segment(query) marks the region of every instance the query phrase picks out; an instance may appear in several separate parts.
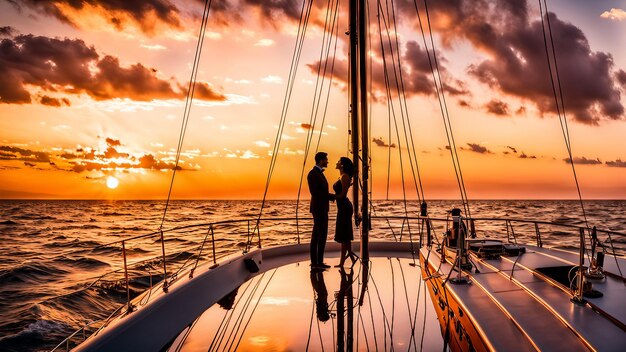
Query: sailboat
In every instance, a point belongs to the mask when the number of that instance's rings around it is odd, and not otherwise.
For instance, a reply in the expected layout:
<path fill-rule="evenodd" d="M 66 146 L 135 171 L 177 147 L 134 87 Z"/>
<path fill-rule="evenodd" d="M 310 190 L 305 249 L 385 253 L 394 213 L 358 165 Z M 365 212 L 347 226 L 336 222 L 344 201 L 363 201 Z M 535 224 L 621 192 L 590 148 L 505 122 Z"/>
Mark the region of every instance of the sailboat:
<path fill-rule="evenodd" d="M 75 351 L 309 350 L 449 350 L 453 351 L 528 350 L 621 350 L 626 340 L 626 282 L 620 270 L 626 267 L 626 260 L 598 240 L 599 235 L 616 236 L 621 234 L 593 228 L 531 220 L 471 217 L 465 197 L 462 209 L 451 209 L 447 218 L 429 217 L 426 203 L 418 214 L 401 219 L 409 234 L 399 241 L 369 241 L 369 230 L 378 219 L 372 215 L 369 194 L 370 156 L 369 151 L 367 46 L 368 32 L 365 0 L 349 0 L 351 123 L 352 157 L 356 171 L 353 201 L 361 238 L 352 248 L 361 255 L 354 267 L 324 272 L 309 268 L 309 245 L 303 242 L 264 248 L 261 244 L 261 223 L 272 220 L 261 216 L 248 223 L 248 244 L 244 252 L 207 263 L 168 274 L 165 257 L 164 231 L 146 235 L 159 237 L 163 247 L 163 281 L 132 300 L 128 294 L 127 303 L 98 326 L 96 331 L 79 344 Z M 543 247 L 540 228 L 549 227 L 572 233 L 579 238 L 579 252 Z M 505 223 L 507 239 L 481 238 L 480 225 L 488 222 Z M 514 228 L 525 224 L 535 230 L 536 245 L 518 243 Z M 198 259 L 213 240 L 209 238 L 218 223 L 207 225 L 207 235 L 199 250 Z M 326 258 L 338 258 L 340 249 L 336 243 L 328 243 Z M 71 339 L 59 343 L 58 349 L 69 348 Z M 135 237 L 120 242 L 123 251 L 126 243 Z M 435 335 L 442 338 L 433 340 L 424 337 Z M 205 6 L 204 27 L 209 13 Z M 71 337 L 81 337 L 81 330 Z"/>

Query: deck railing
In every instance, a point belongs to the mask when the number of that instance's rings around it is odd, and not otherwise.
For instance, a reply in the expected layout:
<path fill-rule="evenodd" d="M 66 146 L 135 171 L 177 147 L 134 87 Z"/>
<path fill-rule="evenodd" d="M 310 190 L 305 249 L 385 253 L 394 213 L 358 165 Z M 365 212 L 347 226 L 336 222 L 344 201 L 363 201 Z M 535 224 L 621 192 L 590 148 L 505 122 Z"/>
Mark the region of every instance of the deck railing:
<path fill-rule="evenodd" d="M 123 273 L 123 283 L 126 293 L 126 302 L 107 319 L 89 323 L 72 334 L 52 350 L 69 349 L 71 341 L 78 338 L 86 338 L 86 329 L 97 324 L 105 326 L 115 314 L 131 314 L 134 309 L 130 290 L 131 274 L 140 271 L 132 268 L 153 263 L 162 267 L 161 289 L 167 292 L 168 287 L 178 280 L 181 272 L 188 268 L 191 279 L 199 263 L 207 261 L 212 262 L 211 268 L 217 266 L 220 259 L 239 250 L 245 252 L 255 246 L 261 249 L 261 225 L 271 224 L 263 230 L 271 234 L 276 244 L 301 243 L 300 233 L 310 233 L 311 218 L 281 217 L 280 218 L 246 219 L 238 219 L 181 226 L 140 235 L 128 237 L 101 245 L 95 248 L 107 248 L 120 246 L 122 266 L 99 277 L 83 290 L 87 289 L 108 276 Z M 564 246 L 572 249 L 576 247 L 581 248 L 581 267 L 583 262 L 584 248 L 591 248 L 584 245 L 591 237 L 590 230 L 576 225 L 544 221 L 507 218 L 487 217 L 483 218 L 464 218 L 472 234 L 476 233 L 481 237 L 504 240 L 503 232 L 506 232 L 506 241 L 521 244 L 532 244 L 542 248 L 545 244 L 553 247 Z M 370 233 L 371 238 L 415 242 L 417 246 L 428 243 L 440 243 L 440 236 L 451 228 L 452 218 L 437 218 L 418 216 L 372 216 L 373 229 Z M 141 258 L 129 264 L 128 245 L 149 239 L 157 239 L 161 252 L 157 257 Z M 169 275 L 165 242 L 183 236 L 192 241 L 198 239 L 192 245 L 180 249 L 178 253 L 170 254 L 170 268 L 174 267 L 180 254 L 190 250 L 198 254 L 190 256 Z M 605 230 L 597 230 L 597 234 L 605 236 L 604 245 L 599 245 L 610 255 L 617 256 L 626 254 L 626 248 L 614 248 L 613 237 L 618 236 L 626 241 L 626 234 Z M 237 235 L 246 237 L 245 243 L 239 242 L 235 243 L 235 249 L 219 247 L 215 244 L 226 239 L 214 236 L 217 231 L 221 234 L 229 230 L 229 239 L 234 242 Z M 143 305 L 147 303 L 155 287 L 152 282 L 153 274 L 149 271 L 151 285 L 139 303 Z M 552 229 L 552 236 L 543 236 L 539 226 Z M 204 255 L 204 249 L 210 242 L 212 250 L 210 256 Z M 276 233 L 287 234 L 287 238 L 277 238 Z M 295 225 L 286 226 L 285 222 L 295 222 Z"/>

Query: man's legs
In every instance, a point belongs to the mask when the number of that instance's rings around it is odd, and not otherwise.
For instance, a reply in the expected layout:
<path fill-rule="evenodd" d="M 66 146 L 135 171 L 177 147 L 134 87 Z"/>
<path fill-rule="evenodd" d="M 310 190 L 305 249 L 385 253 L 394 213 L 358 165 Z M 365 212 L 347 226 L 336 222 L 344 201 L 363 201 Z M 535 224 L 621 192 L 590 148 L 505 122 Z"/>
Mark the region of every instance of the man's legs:
<path fill-rule="evenodd" d="M 310 249 L 311 265 L 318 265 L 323 263 L 324 251 L 327 238 L 328 230 L 328 213 L 322 213 L 320 214 L 313 214 L 314 223 L 311 238 Z"/>

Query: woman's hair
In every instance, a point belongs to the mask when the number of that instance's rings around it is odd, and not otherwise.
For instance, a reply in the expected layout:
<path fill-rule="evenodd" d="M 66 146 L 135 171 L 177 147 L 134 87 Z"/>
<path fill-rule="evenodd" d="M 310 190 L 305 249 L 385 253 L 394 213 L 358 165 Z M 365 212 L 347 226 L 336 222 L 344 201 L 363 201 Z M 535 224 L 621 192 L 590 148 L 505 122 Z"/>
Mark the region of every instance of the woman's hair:
<path fill-rule="evenodd" d="M 343 169 L 343 171 L 351 177 L 355 176 L 354 175 L 354 165 L 351 159 L 350 159 L 346 157 L 341 157 L 340 159 L 340 163 Z"/>

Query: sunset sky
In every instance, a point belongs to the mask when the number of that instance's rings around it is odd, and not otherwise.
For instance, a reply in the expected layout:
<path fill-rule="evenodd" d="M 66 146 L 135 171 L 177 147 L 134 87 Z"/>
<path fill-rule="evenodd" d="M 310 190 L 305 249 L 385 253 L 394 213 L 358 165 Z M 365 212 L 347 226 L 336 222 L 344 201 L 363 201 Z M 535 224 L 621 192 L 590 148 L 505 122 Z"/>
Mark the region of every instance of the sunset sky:
<path fill-rule="evenodd" d="M 113 1 L 109 0 L 0 0 L 0 198 L 107 199 L 161 199 L 167 197 L 184 110 L 204 1 L 194 0 Z M 440 0 L 427 2 L 450 117 L 469 199 L 569 199 L 577 196 L 551 88 L 537 1 Z M 301 0 L 217 0 L 212 3 L 198 74 L 194 101 L 173 190 L 175 199 L 261 199 L 281 116 L 302 4 Z M 584 199 L 626 199 L 626 0 L 548 0 L 550 18 L 576 170 Z M 460 196 L 413 0 L 395 1 L 402 70 L 413 139 L 426 199 L 454 199 Z M 313 6 L 268 197 L 291 200 L 297 196 L 316 83 L 328 1 L 313 0 Z M 399 150 L 402 155 L 408 197 L 416 197 L 403 136 L 390 129 L 382 62 L 375 2 L 370 1 L 372 73 L 372 152 L 374 199 L 387 197 L 387 170 L 390 165 L 389 198 L 402 198 Z M 347 0 L 339 2 L 339 35 L 326 117 L 322 125 L 321 110 L 313 129 L 314 147 L 321 132 L 319 149 L 329 153 L 330 161 L 326 175 L 331 183 L 339 176 L 333 165 L 340 156 L 348 155 L 347 35 Z M 313 165 L 312 151 L 303 167 L 306 173 Z M 418 0 L 418 6 L 425 22 L 424 0 Z M 306 179 L 302 197 L 308 198 Z"/>

